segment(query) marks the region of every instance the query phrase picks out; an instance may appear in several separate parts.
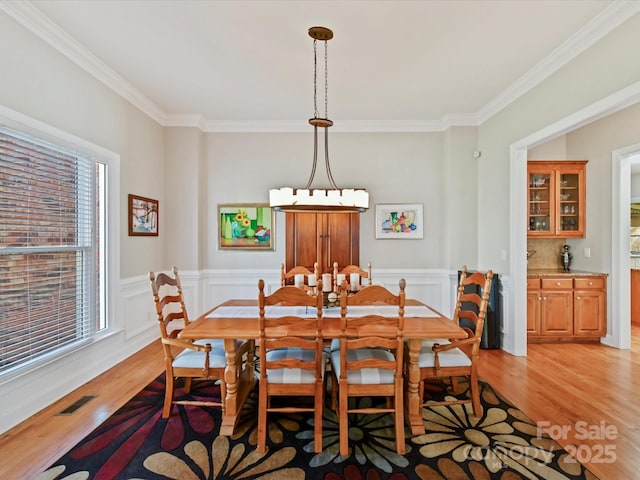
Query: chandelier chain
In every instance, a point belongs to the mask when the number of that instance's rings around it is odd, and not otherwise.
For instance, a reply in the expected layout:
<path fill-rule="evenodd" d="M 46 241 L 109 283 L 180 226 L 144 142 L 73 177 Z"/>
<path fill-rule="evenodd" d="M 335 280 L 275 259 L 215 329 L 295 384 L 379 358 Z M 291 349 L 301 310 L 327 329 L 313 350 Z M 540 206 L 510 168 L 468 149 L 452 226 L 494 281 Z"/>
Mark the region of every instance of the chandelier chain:
<path fill-rule="evenodd" d="M 328 119 L 328 63 L 328 43 L 325 39 L 324 43 L 325 49 L 324 57 L 325 65 L 325 76 L 324 80 L 325 84 L 325 114 L 324 118 Z"/>
<path fill-rule="evenodd" d="M 314 52 L 314 71 L 313 75 L 314 95 L 314 118 L 318 118 L 317 99 L 317 41 L 315 38 L 313 42 Z"/>

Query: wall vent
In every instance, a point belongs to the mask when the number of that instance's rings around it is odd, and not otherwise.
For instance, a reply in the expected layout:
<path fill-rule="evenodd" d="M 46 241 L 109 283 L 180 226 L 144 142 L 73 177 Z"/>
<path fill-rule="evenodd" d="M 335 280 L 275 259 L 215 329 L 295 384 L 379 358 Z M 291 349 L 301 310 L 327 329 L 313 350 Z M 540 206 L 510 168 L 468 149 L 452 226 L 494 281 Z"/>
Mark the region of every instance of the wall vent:
<path fill-rule="evenodd" d="M 71 415 L 84 405 L 96 397 L 97 396 L 84 396 L 79 399 L 55 415 L 64 416 Z"/>

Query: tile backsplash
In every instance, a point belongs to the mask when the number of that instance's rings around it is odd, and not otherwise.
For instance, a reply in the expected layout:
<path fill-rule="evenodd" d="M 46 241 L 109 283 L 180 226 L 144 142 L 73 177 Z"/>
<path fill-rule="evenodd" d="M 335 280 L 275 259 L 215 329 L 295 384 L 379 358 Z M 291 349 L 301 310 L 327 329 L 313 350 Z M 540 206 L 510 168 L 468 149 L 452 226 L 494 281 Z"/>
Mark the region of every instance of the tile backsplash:
<path fill-rule="evenodd" d="M 528 260 L 528 268 L 534 269 L 561 268 L 561 259 L 560 255 L 562 248 L 566 243 L 566 239 L 544 239 L 530 238 L 527 242 L 527 250 L 531 251 L 535 250 L 535 252 Z"/>

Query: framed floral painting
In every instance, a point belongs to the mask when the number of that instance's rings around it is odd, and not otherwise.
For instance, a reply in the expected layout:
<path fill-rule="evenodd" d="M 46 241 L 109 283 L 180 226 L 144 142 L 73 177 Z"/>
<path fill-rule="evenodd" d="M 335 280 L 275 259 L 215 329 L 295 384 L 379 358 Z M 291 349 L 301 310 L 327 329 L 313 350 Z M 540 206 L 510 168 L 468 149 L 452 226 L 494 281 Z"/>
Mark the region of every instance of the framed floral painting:
<path fill-rule="evenodd" d="M 422 239 L 424 234 L 423 217 L 423 204 L 377 204 L 375 211 L 375 239 Z"/>
<path fill-rule="evenodd" d="M 152 199 L 131 194 L 128 194 L 128 232 L 129 236 L 158 236 L 159 205 L 157 200 Z"/>
<path fill-rule="evenodd" d="M 218 222 L 219 228 L 218 239 L 219 249 L 224 250 L 244 249 L 249 250 L 274 250 L 274 222 L 275 218 L 274 211 L 266 204 L 220 204 L 218 208 Z"/>

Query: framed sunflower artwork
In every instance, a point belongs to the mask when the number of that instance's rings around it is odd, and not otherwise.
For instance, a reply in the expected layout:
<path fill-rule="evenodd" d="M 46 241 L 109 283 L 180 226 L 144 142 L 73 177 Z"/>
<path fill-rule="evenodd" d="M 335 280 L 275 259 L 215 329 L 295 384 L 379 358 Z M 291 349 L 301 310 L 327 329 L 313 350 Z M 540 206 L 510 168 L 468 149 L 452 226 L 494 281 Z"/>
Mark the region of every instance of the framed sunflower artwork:
<path fill-rule="evenodd" d="M 220 204 L 218 208 L 218 242 L 220 250 L 234 250 L 238 249 L 253 250 L 274 250 L 274 228 L 275 212 L 266 204 Z"/>

